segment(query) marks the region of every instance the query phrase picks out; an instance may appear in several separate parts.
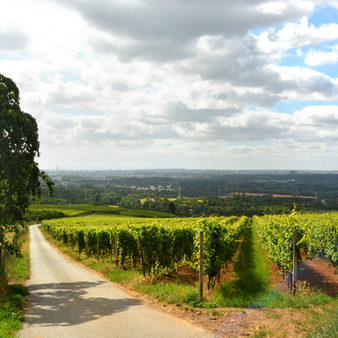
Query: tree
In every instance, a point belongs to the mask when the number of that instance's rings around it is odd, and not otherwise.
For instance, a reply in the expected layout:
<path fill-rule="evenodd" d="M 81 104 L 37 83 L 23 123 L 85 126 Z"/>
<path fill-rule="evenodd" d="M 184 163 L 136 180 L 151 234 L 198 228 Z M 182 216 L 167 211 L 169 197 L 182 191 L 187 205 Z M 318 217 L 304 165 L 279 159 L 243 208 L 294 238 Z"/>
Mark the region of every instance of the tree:
<path fill-rule="evenodd" d="M 171 201 L 168 206 L 169 212 L 173 214 L 175 214 L 176 210 L 176 208 L 175 204 Z"/>
<path fill-rule="evenodd" d="M 38 164 L 34 161 L 39 155 L 38 129 L 36 121 L 30 114 L 21 111 L 20 106 L 19 90 L 12 80 L 0 74 L 0 187 L 0 279 L 4 272 L 5 262 L 5 255 L 12 253 L 19 253 L 15 240 L 18 234 L 20 228 L 19 224 L 23 224 L 23 217 L 28 206 L 31 197 L 39 197 L 41 192 L 40 183 L 40 178 L 45 181 L 50 192 L 52 191 L 53 184 L 49 179 L 45 172 L 39 170 Z"/>

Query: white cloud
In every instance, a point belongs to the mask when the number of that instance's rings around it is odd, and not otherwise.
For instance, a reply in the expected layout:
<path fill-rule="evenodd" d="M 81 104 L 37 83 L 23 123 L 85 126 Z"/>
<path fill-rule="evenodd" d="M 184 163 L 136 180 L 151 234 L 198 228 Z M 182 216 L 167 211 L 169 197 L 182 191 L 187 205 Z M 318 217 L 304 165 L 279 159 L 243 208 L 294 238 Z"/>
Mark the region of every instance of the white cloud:
<path fill-rule="evenodd" d="M 10 29 L 12 30 L 0 30 L 0 50 L 5 51 L 3 52 L 9 53 L 12 51 L 17 51 L 23 49 L 24 49 L 28 42 L 29 38 L 22 32 L 14 28 Z"/>
<path fill-rule="evenodd" d="M 316 46 L 321 44 L 321 43 L 334 41 L 338 39 L 338 24 L 332 23 L 324 24 L 318 27 L 308 23 L 308 17 L 303 17 L 298 23 L 287 23 L 280 29 L 272 28 L 259 34 L 257 37 L 257 46 L 262 53 L 271 54 L 276 54 L 277 59 L 283 57 L 283 54 L 290 49 L 306 47 L 307 46 Z"/>
<path fill-rule="evenodd" d="M 303 164 L 292 154 L 301 152 L 304 166 L 312 166 L 306 157 L 315 154 L 317 159 L 325 157 L 332 168 L 338 161 L 329 159 L 337 148 L 337 106 L 329 103 L 338 99 L 338 81 L 334 76 L 310 69 L 306 66 L 330 63 L 336 56 L 336 47 L 321 47 L 338 39 L 336 22 L 314 27 L 307 19 L 315 9 L 316 1 L 265 1 L 261 0 L 229 2 L 218 0 L 211 5 L 203 1 L 131 0 L 120 2 L 106 0 L 98 2 L 80 1 L 2 0 L 3 19 L 0 24 L 0 72 L 12 78 L 20 87 L 22 109 L 33 114 L 38 120 L 42 154 L 41 165 L 52 168 L 58 163 L 65 168 L 149 167 L 210 167 L 225 168 L 270 166 Z M 311 100 L 321 101 L 323 105 L 311 106 L 289 114 L 274 112 L 272 107 L 279 102 L 301 102 Z M 290 49 L 298 49 L 300 64 L 291 66 L 279 66 Z M 249 33 L 259 26 L 260 33 Z"/>
<path fill-rule="evenodd" d="M 331 0 L 327 1 L 323 1 L 323 2 L 328 4 L 328 5 L 338 9 L 338 1 L 336 0 Z"/>
<path fill-rule="evenodd" d="M 328 47 L 329 51 L 327 51 L 315 50 L 311 49 L 306 56 L 305 61 L 306 64 L 310 66 L 316 66 L 330 64 L 337 64 L 338 62 L 338 45 L 333 45 L 335 46 Z"/>

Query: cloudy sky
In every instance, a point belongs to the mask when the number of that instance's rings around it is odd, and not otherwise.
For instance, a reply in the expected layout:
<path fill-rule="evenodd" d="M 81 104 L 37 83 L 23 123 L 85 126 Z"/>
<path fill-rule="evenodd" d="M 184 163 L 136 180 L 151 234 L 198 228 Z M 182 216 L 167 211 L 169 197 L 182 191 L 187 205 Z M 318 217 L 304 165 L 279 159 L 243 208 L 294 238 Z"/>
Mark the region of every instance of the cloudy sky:
<path fill-rule="evenodd" d="M 21 91 L 21 109 L 37 117 L 41 146 L 40 168 L 48 169 L 103 169 L 159 168 L 272 169 L 309 169 L 332 170 L 338 169 L 338 0 L 293 0 L 275 1 L 253 0 L 99 0 L 1 0 L 0 41 L 0 73 L 13 79 Z"/>

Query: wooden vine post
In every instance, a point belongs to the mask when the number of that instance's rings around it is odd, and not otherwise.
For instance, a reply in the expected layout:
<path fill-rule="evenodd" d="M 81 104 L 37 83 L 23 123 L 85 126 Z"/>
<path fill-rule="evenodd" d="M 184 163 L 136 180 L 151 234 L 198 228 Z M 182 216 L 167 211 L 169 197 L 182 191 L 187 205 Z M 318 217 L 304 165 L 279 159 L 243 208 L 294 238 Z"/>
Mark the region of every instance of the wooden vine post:
<path fill-rule="evenodd" d="M 296 291 L 297 277 L 297 260 L 296 243 L 297 239 L 296 230 L 294 230 L 293 239 L 293 263 L 292 280 L 292 285 L 293 293 L 295 296 Z"/>
<path fill-rule="evenodd" d="M 115 252 L 116 266 L 118 266 L 118 249 L 117 245 L 118 243 L 117 239 L 117 235 L 115 232 Z"/>
<path fill-rule="evenodd" d="M 99 232 L 97 232 L 97 261 L 99 264 L 99 256 L 100 250 L 99 243 L 100 245 L 99 240 Z"/>
<path fill-rule="evenodd" d="M 200 234 L 200 245 L 199 249 L 200 253 L 199 272 L 199 300 L 202 301 L 203 301 L 203 231 L 201 231 Z"/>
<path fill-rule="evenodd" d="M 113 261 L 113 250 L 112 237 L 112 233 L 110 233 L 110 242 L 111 246 L 110 251 L 110 263 L 114 262 Z"/>
<path fill-rule="evenodd" d="M 143 276 L 146 277 L 145 272 L 145 267 L 143 254 L 142 243 L 141 238 L 142 237 L 138 236 L 138 240 L 140 251 L 140 255 L 142 264 Z"/>
<path fill-rule="evenodd" d="M 89 255 L 88 242 L 88 234 L 86 234 L 85 237 L 85 252 L 87 256 Z"/>

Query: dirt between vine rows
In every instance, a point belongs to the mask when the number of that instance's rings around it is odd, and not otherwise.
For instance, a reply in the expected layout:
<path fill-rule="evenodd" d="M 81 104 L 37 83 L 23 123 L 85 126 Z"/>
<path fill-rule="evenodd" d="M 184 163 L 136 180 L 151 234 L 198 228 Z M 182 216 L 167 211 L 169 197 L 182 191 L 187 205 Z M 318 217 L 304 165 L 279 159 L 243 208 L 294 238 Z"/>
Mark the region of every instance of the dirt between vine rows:
<path fill-rule="evenodd" d="M 338 277 L 337 268 L 330 264 L 325 263 L 317 260 L 305 260 L 302 265 L 303 269 L 299 275 L 298 278 L 299 281 L 307 283 L 311 288 L 315 288 L 329 295 L 329 296 L 336 297 L 338 294 Z"/>

